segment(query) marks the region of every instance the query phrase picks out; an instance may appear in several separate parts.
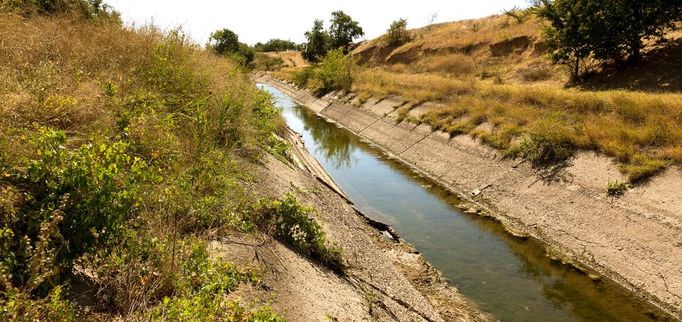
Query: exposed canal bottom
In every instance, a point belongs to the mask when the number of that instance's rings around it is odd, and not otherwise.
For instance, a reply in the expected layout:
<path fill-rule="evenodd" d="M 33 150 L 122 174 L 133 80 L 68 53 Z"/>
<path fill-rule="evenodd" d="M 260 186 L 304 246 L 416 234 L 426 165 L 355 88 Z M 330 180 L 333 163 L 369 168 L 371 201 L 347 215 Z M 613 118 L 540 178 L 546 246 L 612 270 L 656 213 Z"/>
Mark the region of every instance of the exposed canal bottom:
<path fill-rule="evenodd" d="M 359 210 L 371 218 L 392 225 L 403 239 L 412 244 L 466 296 L 476 302 L 481 309 L 492 314 L 501 321 L 644 321 L 655 320 L 656 310 L 611 281 L 604 280 L 594 281 L 574 268 L 551 260 L 542 245 L 537 241 L 513 237 L 496 221 L 479 216 L 466 214 L 456 207 L 462 200 L 417 174 L 407 167 L 385 156 L 380 150 L 361 140 L 352 133 L 324 120 L 311 111 L 296 104 L 288 97 L 268 84 L 258 86 L 271 93 L 291 128 L 302 135 L 307 148 L 354 203 Z"/>

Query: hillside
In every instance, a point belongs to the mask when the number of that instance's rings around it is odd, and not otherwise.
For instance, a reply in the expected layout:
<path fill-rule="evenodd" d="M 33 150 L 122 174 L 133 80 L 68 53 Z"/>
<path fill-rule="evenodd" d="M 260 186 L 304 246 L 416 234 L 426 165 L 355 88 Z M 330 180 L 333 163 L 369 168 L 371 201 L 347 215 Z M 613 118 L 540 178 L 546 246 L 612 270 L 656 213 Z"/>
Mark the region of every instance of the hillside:
<path fill-rule="evenodd" d="M 385 67 L 392 72 L 405 73 L 435 73 L 452 76 L 476 75 L 482 78 L 493 78 L 499 82 L 523 83 L 539 81 L 553 83 L 565 82 L 565 76 L 552 67 L 545 57 L 546 47 L 542 38 L 543 21 L 529 15 L 522 24 L 509 17 L 500 15 L 485 18 L 437 24 L 409 31 L 410 40 L 400 46 L 388 46 L 385 36 L 362 43 L 353 51 L 353 55 L 360 57 L 360 63 L 369 67 Z"/>

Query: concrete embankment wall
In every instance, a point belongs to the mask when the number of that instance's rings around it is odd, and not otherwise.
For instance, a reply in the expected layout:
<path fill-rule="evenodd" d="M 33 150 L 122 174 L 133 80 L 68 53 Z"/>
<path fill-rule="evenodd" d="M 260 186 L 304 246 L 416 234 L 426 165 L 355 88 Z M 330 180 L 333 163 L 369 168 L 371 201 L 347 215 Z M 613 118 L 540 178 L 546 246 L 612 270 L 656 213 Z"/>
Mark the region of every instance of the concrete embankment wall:
<path fill-rule="evenodd" d="M 368 100 L 362 103 L 352 95 L 333 93 L 319 99 L 289 84 L 264 76 L 259 81 L 273 85 L 300 103 L 326 118 L 343 126 L 379 147 L 389 154 L 434 180 L 449 190 L 478 205 L 484 214 L 495 217 L 513 234 L 531 236 L 547 244 L 551 254 L 556 254 L 560 259 L 617 282 L 663 310 L 678 318 L 682 317 L 682 173 L 677 169 L 670 169 L 645 184 L 629 190 L 624 197 L 616 199 L 606 196 L 607 181 L 625 180 L 610 159 L 591 152 L 580 152 L 566 167 L 553 169 L 533 169 L 526 161 L 505 159 L 496 151 L 464 135 L 452 137 L 445 133 L 432 131 L 428 126 L 396 121 L 398 111 L 408 103 L 398 97 Z M 415 112 L 428 109 L 428 103 L 411 109 Z"/>

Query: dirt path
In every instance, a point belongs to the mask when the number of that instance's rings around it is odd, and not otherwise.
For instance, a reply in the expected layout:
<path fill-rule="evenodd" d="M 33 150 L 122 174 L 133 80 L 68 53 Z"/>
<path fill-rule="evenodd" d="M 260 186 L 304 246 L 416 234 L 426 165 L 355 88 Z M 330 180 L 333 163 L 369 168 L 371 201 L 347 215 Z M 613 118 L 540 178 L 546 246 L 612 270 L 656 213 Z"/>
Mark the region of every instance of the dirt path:
<path fill-rule="evenodd" d="M 397 108 L 405 103 L 401 98 L 391 97 L 382 100 L 370 99 L 363 104 L 352 95 L 331 94 L 319 100 L 287 84 L 265 77 L 260 81 L 268 82 L 325 117 L 340 124 L 378 146 L 398 159 L 475 204 L 487 215 L 495 216 L 512 233 L 532 236 L 547 244 L 553 254 L 593 274 L 602 275 L 624 286 L 678 319 L 682 317 L 682 206 L 682 173 L 676 169 L 670 169 L 645 184 L 633 189 L 617 200 L 606 196 L 607 181 L 624 180 L 613 161 L 593 153 L 581 152 L 564 167 L 538 170 L 519 160 L 503 160 L 498 152 L 479 143 L 467 136 L 449 137 L 446 133 L 434 132 L 426 126 L 419 126 L 405 122 L 396 124 Z M 426 104 L 412 110 L 419 111 L 428 108 Z"/>

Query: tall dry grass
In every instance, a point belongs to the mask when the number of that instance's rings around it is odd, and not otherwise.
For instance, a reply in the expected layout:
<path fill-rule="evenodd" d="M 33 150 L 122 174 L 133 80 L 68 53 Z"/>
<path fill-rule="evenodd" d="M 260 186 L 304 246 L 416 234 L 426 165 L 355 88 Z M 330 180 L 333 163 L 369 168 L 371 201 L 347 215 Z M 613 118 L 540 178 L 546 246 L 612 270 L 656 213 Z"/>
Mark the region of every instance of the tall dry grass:
<path fill-rule="evenodd" d="M 83 271 L 89 272 L 96 287 L 89 291 L 108 305 L 101 308 L 133 320 L 147 319 L 154 306 L 162 306 L 161 310 L 220 315 L 230 313 L 222 307 L 205 307 L 206 303 L 226 303 L 222 297 L 242 281 L 222 273 L 223 264 L 209 264 L 205 245 L 195 237 L 250 225 L 244 210 L 255 201 L 239 186 L 247 164 L 256 161 L 263 152 L 282 148 L 271 132 L 283 130 L 283 121 L 267 96 L 256 89 L 236 63 L 201 50 L 178 30 L 165 33 L 153 27 L 126 29 L 115 19 L 86 20 L 69 14 L 26 17 L 0 10 L 0 222 L 2 261 L 0 265 L 0 320 L 30 312 L 24 319 L 75 320 L 72 307 L 62 296 L 60 286 L 52 289 L 59 294 L 42 297 L 29 291 L 39 287 L 47 291 L 65 280 L 74 263 L 62 266 L 60 248 L 79 248 L 66 232 L 87 231 L 76 238 L 93 239 L 89 248 L 73 254 Z M 224 282 L 228 284 L 198 298 L 194 287 Z M 22 269 L 30 259 L 32 245 L 42 245 L 34 259 L 43 270 Z M 39 281 L 27 287 L 25 281 L 10 275 L 17 272 Z M 87 211 L 86 220 L 59 222 Z M 136 200 L 124 208 L 118 195 Z M 99 227 L 107 210 L 115 218 Z M 61 317 L 45 317 L 58 306 Z M 186 248 L 195 248 L 202 258 L 192 255 Z M 166 306 L 193 303 L 180 309 Z M 171 298 L 169 303 L 160 303 L 164 296 Z M 55 206 L 51 199 L 58 199 L 60 204 Z M 206 262 L 198 268 L 197 259 Z M 60 213 L 64 209 L 76 211 Z"/>
<path fill-rule="evenodd" d="M 448 131 L 452 134 L 470 133 L 501 149 L 511 150 L 516 139 L 548 131 L 560 138 L 567 138 L 578 149 L 594 150 L 613 157 L 621 164 L 621 169 L 635 182 L 661 170 L 671 164 L 682 165 L 682 95 L 635 92 L 621 90 L 593 92 L 542 85 L 528 86 L 495 84 L 470 78 L 461 79 L 435 75 L 393 73 L 380 69 L 364 70 L 355 82 L 354 90 L 363 96 L 375 96 L 400 95 L 415 102 L 436 101 L 443 103 L 445 107 L 427 112 L 421 121 L 430 124 L 433 128 Z M 494 128 L 490 131 L 481 131 L 477 126 L 487 121 Z"/>

